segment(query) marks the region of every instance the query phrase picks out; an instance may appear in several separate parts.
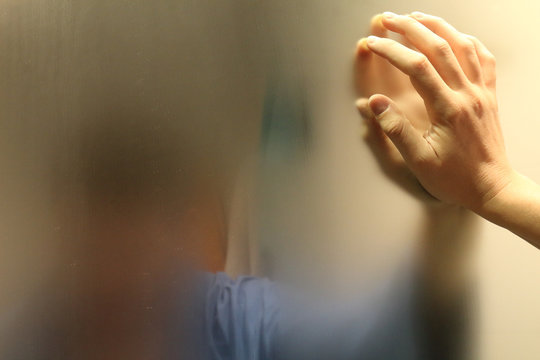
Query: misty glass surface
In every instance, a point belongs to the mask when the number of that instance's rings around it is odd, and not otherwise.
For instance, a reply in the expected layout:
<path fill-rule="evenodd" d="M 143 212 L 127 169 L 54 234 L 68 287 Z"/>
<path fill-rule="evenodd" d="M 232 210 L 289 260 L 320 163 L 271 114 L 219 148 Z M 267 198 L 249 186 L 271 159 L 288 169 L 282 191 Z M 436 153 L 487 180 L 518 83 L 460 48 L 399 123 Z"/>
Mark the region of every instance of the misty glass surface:
<path fill-rule="evenodd" d="M 0 10 L 0 359 L 152 359 L 188 356 L 195 346 L 190 337 L 203 320 L 184 317 L 197 311 L 198 301 L 191 302 L 201 274 L 227 273 L 231 278 L 244 275 L 266 278 L 299 294 L 307 309 L 298 331 L 309 345 L 326 320 L 338 328 L 352 319 L 384 329 L 368 337 L 373 358 L 393 347 L 392 358 L 494 359 L 492 349 L 524 352 L 520 359 L 536 359 L 534 326 L 524 329 L 522 337 L 498 341 L 518 325 L 511 311 L 498 315 L 496 269 L 502 249 L 481 247 L 480 272 L 476 272 L 478 242 L 484 244 L 479 222 L 468 213 L 429 211 L 386 179 L 360 137 L 361 123 L 356 112 L 352 87 L 352 57 L 357 40 L 367 34 L 371 16 L 386 9 L 403 13 L 418 9 L 444 16 L 485 41 L 499 59 L 508 100 L 523 83 L 506 74 L 509 67 L 520 62 L 507 51 L 522 46 L 505 39 L 495 25 L 508 12 L 519 15 L 522 4 L 493 3 L 486 28 L 474 16 L 485 6 L 479 1 L 450 3 L 421 1 L 284 1 L 2 0 Z M 344 334 L 328 336 L 325 357 L 336 356 L 351 343 L 356 327 L 343 327 Z M 533 302 L 516 319 L 540 319 Z M 527 273 L 540 274 L 534 258 L 530 258 Z M 521 134 L 509 131 L 510 144 L 517 143 Z M 488 228 L 490 238 L 508 237 Z M 311 349 L 291 345 L 300 354 Z M 486 287 L 475 286 L 487 278 Z"/>

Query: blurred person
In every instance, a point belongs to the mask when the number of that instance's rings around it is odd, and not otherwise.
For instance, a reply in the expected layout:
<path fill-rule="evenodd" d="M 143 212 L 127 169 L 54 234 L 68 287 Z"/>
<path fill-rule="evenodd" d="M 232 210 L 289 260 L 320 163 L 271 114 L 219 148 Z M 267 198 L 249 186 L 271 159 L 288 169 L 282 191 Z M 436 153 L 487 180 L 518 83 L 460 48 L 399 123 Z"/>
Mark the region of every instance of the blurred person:
<path fill-rule="evenodd" d="M 220 360 L 267 359 L 415 359 L 414 329 L 407 316 L 412 300 L 413 281 L 406 271 L 391 283 L 381 282 L 377 290 L 369 294 L 358 293 L 353 298 L 340 301 L 329 298 L 316 298 L 261 277 L 244 275 L 233 278 L 224 272 L 228 243 L 224 210 L 225 188 L 234 169 L 220 169 L 214 162 L 217 150 L 206 144 L 207 137 L 188 126 L 204 118 L 195 112 L 183 114 L 193 122 L 158 115 L 146 108 L 144 102 L 131 102 L 128 94 L 115 94 L 115 101 L 105 100 L 82 115 L 80 134 L 72 139 L 75 156 L 61 151 L 55 154 L 53 192 L 58 195 L 51 211 L 60 225 L 57 233 L 60 252 L 52 278 L 43 280 L 38 288 L 2 315 L 0 331 L 0 358 L 5 359 L 198 359 Z M 186 108 L 190 101 L 185 97 L 175 101 Z"/>
<path fill-rule="evenodd" d="M 223 204 L 211 167 L 204 161 L 189 161 L 197 158 L 196 147 L 171 123 L 161 120 L 158 130 L 142 110 L 134 112 L 112 107 L 84 129 L 77 164 L 68 165 L 78 167 L 85 200 L 68 198 L 61 201 L 76 201 L 66 207 L 83 206 L 89 215 L 82 223 L 69 212 L 58 213 L 67 230 L 63 257 L 70 263 L 68 269 L 58 269 L 58 278 L 43 285 L 45 289 L 39 292 L 39 304 L 23 302 L 12 310 L 10 319 L 2 319 L 3 329 L 9 329 L 0 340 L 0 354 L 3 359 L 173 359 L 222 360 L 321 359 L 418 359 L 414 327 L 407 317 L 412 298 L 413 281 L 406 272 L 389 283 L 381 282 L 375 292 L 368 294 L 359 293 L 349 299 L 317 298 L 262 277 L 243 275 L 234 278 L 223 272 L 226 247 L 223 215 L 219 210 Z M 161 139 L 160 144 L 150 148 L 140 140 L 150 134 Z M 63 188 L 65 184 L 60 181 L 56 186 Z M 61 204 L 57 210 L 62 210 L 67 204 Z M 129 122 L 129 134 L 124 130 Z"/>
<path fill-rule="evenodd" d="M 71 260 L 68 278 L 50 287 L 44 296 L 37 297 L 40 306 L 22 304 L 14 311 L 1 342 L 0 354 L 7 359 L 114 359 L 119 358 L 142 359 L 154 358 L 231 359 L 421 359 L 416 342 L 415 324 L 407 317 L 412 296 L 404 298 L 400 295 L 414 293 L 414 282 L 406 275 L 395 279 L 396 284 L 380 283 L 380 294 L 361 294 L 345 303 L 311 299 L 302 294 L 292 300 L 291 289 L 279 290 L 277 284 L 263 278 L 241 276 L 234 280 L 223 272 L 226 246 L 221 196 L 214 171 L 205 163 L 208 153 L 202 149 L 197 136 L 191 137 L 171 126 L 177 121 L 165 119 L 155 120 L 155 114 L 147 113 L 128 98 L 119 97 L 115 105 L 95 107 L 103 110 L 89 128 L 83 128 L 81 157 L 75 159 L 87 203 L 80 205 L 88 212 L 87 223 L 79 224 L 66 214 L 64 219 L 81 237 L 66 236 L 70 250 L 64 255 Z M 160 140 L 150 146 L 143 140 L 147 137 Z M 190 116 L 189 120 L 195 123 L 204 117 Z M 187 159 L 196 160 L 196 166 L 190 167 Z M 179 102 L 188 109 L 197 105 Z"/>
<path fill-rule="evenodd" d="M 357 49 L 357 76 L 371 78 L 380 77 L 379 81 L 391 84 L 387 89 L 361 87 L 364 83 L 359 83 L 357 106 L 367 125 L 366 139 L 385 172 L 394 180 L 414 195 L 442 205 L 464 207 L 492 222 L 508 229 L 526 240 L 534 246 L 540 249 L 540 185 L 513 169 L 507 157 L 499 119 L 496 92 L 495 58 L 483 44 L 473 36 L 461 33 L 441 18 L 418 12 L 402 16 L 388 12 L 374 17 L 375 29 L 372 35 L 359 41 Z M 405 40 L 403 44 L 388 37 L 388 31 L 400 34 Z"/>

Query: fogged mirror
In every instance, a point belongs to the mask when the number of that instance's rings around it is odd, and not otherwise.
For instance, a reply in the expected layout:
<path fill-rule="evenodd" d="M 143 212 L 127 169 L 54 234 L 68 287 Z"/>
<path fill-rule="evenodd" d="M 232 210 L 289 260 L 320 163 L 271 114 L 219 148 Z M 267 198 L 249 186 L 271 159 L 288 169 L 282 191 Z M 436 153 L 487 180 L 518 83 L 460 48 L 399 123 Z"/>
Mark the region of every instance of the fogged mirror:
<path fill-rule="evenodd" d="M 464 2 L 280 1 L 4 0 L 0 2 L 0 342 L 1 359 L 280 359 L 485 359 L 536 359 L 540 293 L 535 281 L 540 273 L 540 256 L 507 233 L 462 210 L 452 211 L 426 206 L 387 179 L 361 138 L 362 127 L 354 105 L 352 65 L 356 42 L 368 33 L 371 16 L 386 10 L 404 14 L 417 9 L 445 17 L 457 27 L 482 39 L 499 60 L 501 112 L 512 159 L 533 176 L 540 172 L 525 143 L 535 145 L 534 125 L 527 121 L 529 106 L 516 108 L 522 102 L 536 103 L 528 75 L 540 54 L 533 30 L 535 5 L 524 2 Z"/>

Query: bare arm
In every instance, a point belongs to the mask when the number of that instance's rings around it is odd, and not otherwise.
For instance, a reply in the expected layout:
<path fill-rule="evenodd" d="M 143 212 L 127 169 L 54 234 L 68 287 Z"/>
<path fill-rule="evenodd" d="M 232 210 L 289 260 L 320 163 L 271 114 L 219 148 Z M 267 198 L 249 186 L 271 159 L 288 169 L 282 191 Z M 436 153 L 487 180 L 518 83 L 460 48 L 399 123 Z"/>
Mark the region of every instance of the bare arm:
<path fill-rule="evenodd" d="M 506 186 L 495 196 L 484 204 L 477 211 L 477 213 L 488 220 L 509 230 L 522 237 L 536 247 L 540 249 L 540 186 L 530 179 L 518 173 L 514 173 L 512 177 L 512 181 Z"/>

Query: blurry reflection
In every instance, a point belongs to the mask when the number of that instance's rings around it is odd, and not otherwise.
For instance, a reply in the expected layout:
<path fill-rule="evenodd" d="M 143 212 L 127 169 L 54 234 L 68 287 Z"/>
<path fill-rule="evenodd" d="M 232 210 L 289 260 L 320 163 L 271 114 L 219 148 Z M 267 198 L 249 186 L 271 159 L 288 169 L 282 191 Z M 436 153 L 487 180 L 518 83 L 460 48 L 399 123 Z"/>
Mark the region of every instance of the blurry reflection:
<path fill-rule="evenodd" d="M 87 2 L 8 0 L 0 5 L 0 159 L 1 163 L 0 212 L 0 359 L 171 359 L 175 358 L 260 359 L 374 359 L 463 358 L 470 284 L 467 263 L 472 234 L 467 215 L 441 216 L 425 215 L 417 204 L 400 196 L 372 168 L 353 135 L 358 125 L 341 120 L 354 115 L 348 86 L 350 51 L 367 24 L 349 15 L 350 2 L 288 2 L 130 1 L 92 0 Z M 345 21 L 338 28 L 334 14 Z M 390 227 L 388 217 L 399 217 Z M 453 251 L 443 246 L 452 241 Z M 388 206 L 395 196 L 397 206 Z"/>

